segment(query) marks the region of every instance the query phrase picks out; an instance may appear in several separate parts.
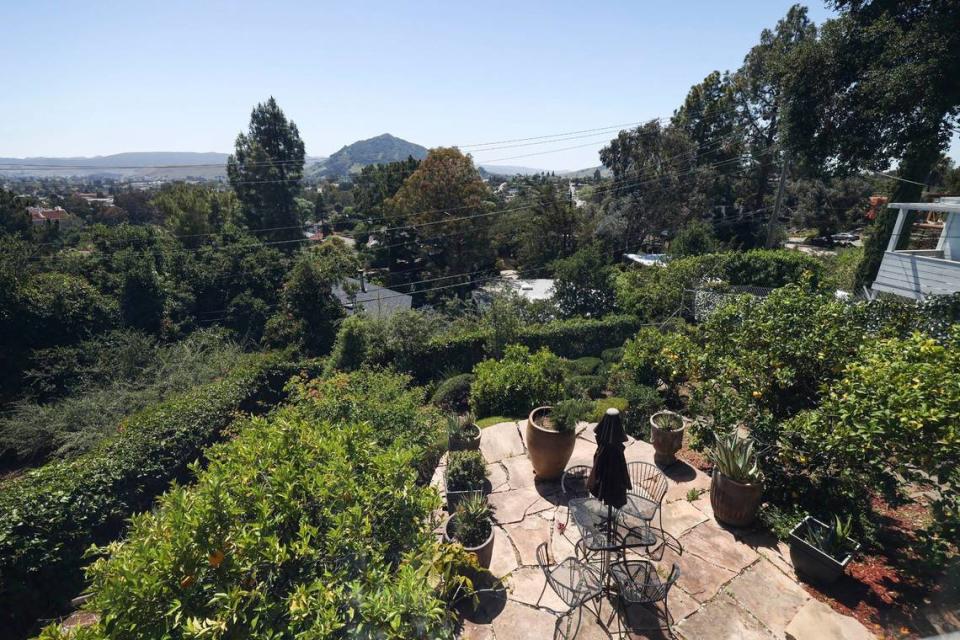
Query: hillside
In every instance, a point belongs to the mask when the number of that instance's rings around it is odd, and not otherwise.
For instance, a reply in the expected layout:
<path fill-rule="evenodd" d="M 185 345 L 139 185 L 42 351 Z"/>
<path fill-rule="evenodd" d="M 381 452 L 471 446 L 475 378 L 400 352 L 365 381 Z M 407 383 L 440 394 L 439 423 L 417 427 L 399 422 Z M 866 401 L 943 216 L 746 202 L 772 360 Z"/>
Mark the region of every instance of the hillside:
<path fill-rule="evenodd" d="M 359 141 L 343 147 L 328 158 L 321 168 L 320 174 L 330 176 L 342 176 L 358 172 L 363 166 L 404 160 L 409 156 L 419 159 L 425 158 L 428 150 L 423 146 L 412 143 L 389 134 L 383 134 L 372 138 Z"/>

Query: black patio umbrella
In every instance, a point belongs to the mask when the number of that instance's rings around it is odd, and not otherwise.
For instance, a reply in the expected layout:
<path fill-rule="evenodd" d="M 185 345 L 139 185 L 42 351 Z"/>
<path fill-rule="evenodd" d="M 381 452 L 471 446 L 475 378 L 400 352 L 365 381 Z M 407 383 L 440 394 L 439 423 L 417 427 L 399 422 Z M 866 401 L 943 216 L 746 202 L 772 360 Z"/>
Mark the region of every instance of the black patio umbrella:
<path fill-rule="evenodd" d="M 587 481 L 587 486 L 591 494 L 607 506 L 609 515 L 613 508 L 620 508 L 627 502 L 627 492 L 632 486 L 624 453 L 624 444 L 627 440 L 619 410 L 610 407 L 594 429 L 597 445 L 592 468 Z"/>

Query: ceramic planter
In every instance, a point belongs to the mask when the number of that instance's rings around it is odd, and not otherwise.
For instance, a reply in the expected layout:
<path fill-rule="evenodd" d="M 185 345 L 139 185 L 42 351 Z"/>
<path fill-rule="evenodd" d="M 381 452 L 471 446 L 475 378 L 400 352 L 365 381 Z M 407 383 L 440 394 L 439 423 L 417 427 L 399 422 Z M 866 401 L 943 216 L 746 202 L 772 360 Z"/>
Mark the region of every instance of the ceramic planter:
<path fill-rule="evenodd" d="M 826 529 L 830 527 L 811 516 L 808 516 L 790 532 L 789 541 L 791 559 L 795 570 L 798 576 L 806 581 L 821 584 L 831 584 L 837 581 L 843 574 L 854 553 L 860 548 L 860 544 L 851 539 L 847 539 L 851 549 L 842 560 L 838 560 L 822 551 L 809 543 L 803 537 L 810 526 Z"/>
<path fill-rule="evenodd" d="M 710 494 L 711 505 L 717 522 L 738 527 L 746 527 L 753 523 L 761 503 L 763 487 L 759 484 L 744 484 L 733 480 L 723 475 L 716 467 L 712 474 Z"/>
<path fill-rule="evenodd" d="M 649 419 L 651 430 L 651 442 L 655 450 L 654 461 L 658 466 L 663 467 L 669 466 L 676 462 L 676 453 L 682 446 L 686 423 L 680 415 L 671 411 L 660 411 L 653 414 Z M 662 428 L 659 423 L 666 420 L 678 420 L 681 425 L 679 429 L 670 429 Z"/>
<path fill-rule="evenodd" d="M 562 475 L 571 456 L 576 442 L 576 428 L 566 432 L 559 432 L 542 427 L 537 423 L 551 411 L 552 407 L 545 406 L 534 409 L 529 415 L 526 430 L 526 443 L 528 455 L 538 480 L 556 480 Z"/>
<path fill-rule="evenodd" d="M 486 569 L 489 569 L 492 557 L 494 541 L 494 533 L 492 523 L 489 537 L 480 545 L 473 547 L 468 547 L 464 545 L 465 550 L 475 555 L 480 566 Z M 449 543 L 458 541 L 452 534 L 452 529 L 451 525 L 454 521 L 455 515 L 451 515 L 447 520 L 444 530 L 444 540 Z"/>
<path fill-rule="evenodd" d="M 451 451 L 456 451 L 479 450 L 481 435 L 481 429 L 476 425 L 470 425 L 473 436 L 466 439 L 450 439 L 448 449 Z"/>

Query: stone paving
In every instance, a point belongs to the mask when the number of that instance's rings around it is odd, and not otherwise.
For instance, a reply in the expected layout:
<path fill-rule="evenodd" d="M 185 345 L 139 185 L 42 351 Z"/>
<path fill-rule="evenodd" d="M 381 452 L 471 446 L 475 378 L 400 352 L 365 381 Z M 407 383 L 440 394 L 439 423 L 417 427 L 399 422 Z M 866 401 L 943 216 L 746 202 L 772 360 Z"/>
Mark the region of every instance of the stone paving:
<path fill-rule="evenodd" d="M 663 506 L 663 528 L 678 540 L 678 549 L 667 548 L 660 562 L 667 569 L 676 561 L 682 574 L 669 595 L 669 621 L 674 636 L 688 640 L 707 638 L 822 640 L 858 640 L 874 637 L 861 623 L 812 598 L 797 582 L 791 567 L 788 548 L 767 532 L 727 529 L 713 519 L 709 496 L 710 477 L 680 461 L 665 471 L 670 485 Z M 537 546 L 546 541 L 554 563 L 571 556 L 579 534 L 571 521 L 567 527 L 567 512 L 558 482 L 536 482 L 523 441 L 523 423 L 507 422 L 484 428 L 480 446 L 488 464 L 490 488 L 488 500 L 495 510 L 495 538 L 491 573 L 501 580 L 502 588 L 484 596 L 481 606 L 465 617 L 461 633 L 463 640 L 528 640 L 553 637 L 558 618 L 567 608 L 546 583 L 535 556 Z M 627 625 L 621 638 L 670 638 L 670 633 L 656 629 L 667 621 L 662 606 L 658 609 L 626 610 Z M 599 622 L 596 616 L 584 611 L 576 638 L 588 640 L 617 637 L 619 628 L 615 618 L 606 625 Z M 591 425 L 581 424 L 574 453 L 568 465 L 591 464 L 595 448 Z M 626 446 L 626 461 L 653 462 L 653 448 L 646 442 L 631 439 Z M 601 605 L 601 618 L 608 623 L 613 611 L 612 603 Z M 432 481 L 443 492 L 443 461 Z M 691 488 L 701 494 L 695 501 L 687 500 Z"/>

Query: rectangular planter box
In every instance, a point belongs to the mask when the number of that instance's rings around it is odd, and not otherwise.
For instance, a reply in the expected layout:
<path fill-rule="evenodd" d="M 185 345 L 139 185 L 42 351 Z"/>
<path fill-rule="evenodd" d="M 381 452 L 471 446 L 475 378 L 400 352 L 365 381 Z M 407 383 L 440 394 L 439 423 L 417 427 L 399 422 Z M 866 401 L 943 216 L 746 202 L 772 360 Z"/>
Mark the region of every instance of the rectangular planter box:
<path fill-rule="evenodd" d="M 481 489 L 461 491 L 452 491 L 446 489 L 447 510 L 449 514 L 453 514 L 455 511 L 458 504 L 462 501 L 474 496 L 484 496 L 484 491 L 481 487 Z"/>
<path fill-rule="evenodd" d="M 860 548 L 860 544 L 849 538 L 847 539 L 851 547 L 851 551 L 847 553 L 842 561 L 838 561 L 807 542 L 803 537 L 809 526 L 814 526 L 829 530 L 829 526 L 810 516 L 806 516 L 790 533 L 790 553 L 794 568 L 798 576 L 809 582 L 821 584 L 830 584 L 837 581 L 842 575 L 853 554 Z"/>

